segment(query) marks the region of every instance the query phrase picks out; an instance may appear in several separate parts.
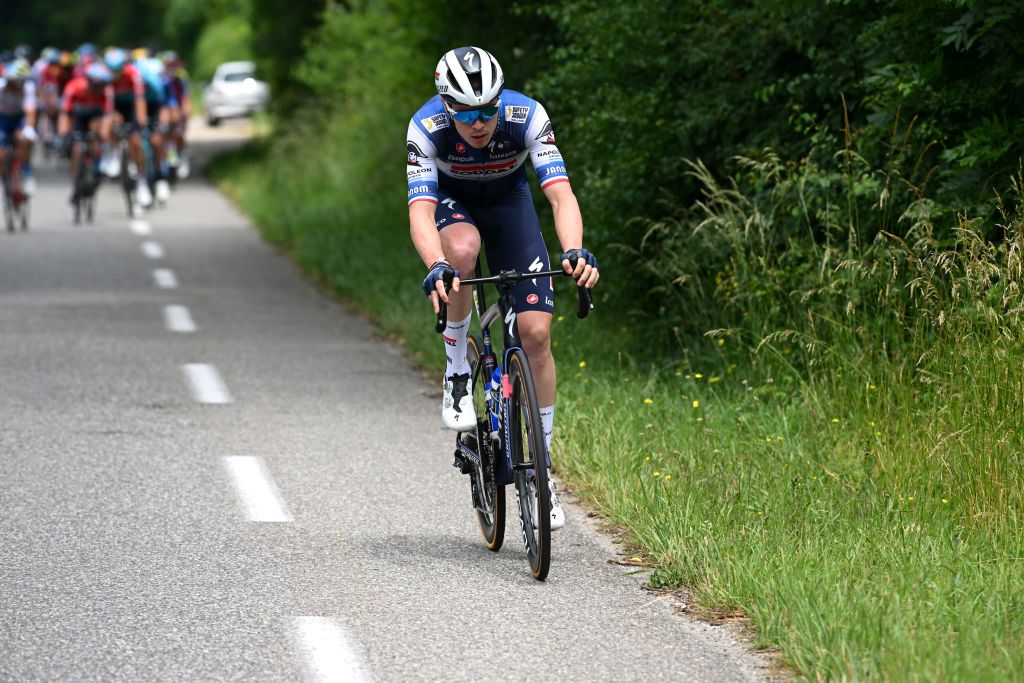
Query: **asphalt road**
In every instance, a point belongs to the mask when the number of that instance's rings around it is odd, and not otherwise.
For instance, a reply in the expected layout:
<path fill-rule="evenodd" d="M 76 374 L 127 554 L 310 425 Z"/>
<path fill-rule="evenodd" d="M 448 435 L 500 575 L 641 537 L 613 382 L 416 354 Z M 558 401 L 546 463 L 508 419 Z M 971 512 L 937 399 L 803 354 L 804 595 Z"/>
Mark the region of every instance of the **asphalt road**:
<path fill-rule="evenodd" d="M 130 221 L 114 183 L 101 190 L 95 224 L 72 227 L 65 173 L 40 164 L 30 232 L 0 236 L 0 680 L 610 680 L 763 681 L 769 670 L 727 629 L 689 620 L 610 562 L 615 552 L 577 507 L 568 506 L 566 528 L 554 535 L 552 571 L 544 584 L 530 578 L 515 517 L 510 516 L 503 551 L 490 554 L 478 535 L 466 480 L 451 467 L 451 434 L 440 429 L 439 400 L 396 349 L 374 338 L 367 325 L 309 287 L 291 264 L 262 243 L 245 219 L 211 186 L 197 179 L 179 185 L 167 208 Z M 197 134 L 196 157 L 229 143 L 246 129 L 226 124 L 224 132 Z"/>

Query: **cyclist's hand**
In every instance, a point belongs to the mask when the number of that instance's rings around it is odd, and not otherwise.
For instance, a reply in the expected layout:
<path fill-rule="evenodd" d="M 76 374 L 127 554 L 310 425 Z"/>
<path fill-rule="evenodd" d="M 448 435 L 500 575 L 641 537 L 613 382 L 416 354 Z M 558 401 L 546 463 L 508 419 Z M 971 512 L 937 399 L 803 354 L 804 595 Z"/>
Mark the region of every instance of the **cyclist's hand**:
<path fill-rule="evenodd" d="M 445 279 L 450 281 L 452 291 L 458 292 L 460 273 L 445 261 L 437 261 L 431 267 L 423 283 L 423 289 L 426 295 L 430 297 L 435 313 L 439 313 L 440 309 L 439 300 L 448 303 L 448 296 L 445 286 Z"/>
<path fill-rule="evenodd" d="M 35 142 L 38 138 L 37 132 L 34 127 L 29 125 L 25 125 L 22 129 L 22 135 L 25 140 L 29 142 Z"/>
<path fill-rule="evenodd" d="M 579 286 L 584 286 L 591 288 L 596 284 L 599 278 L 599 269 L 596 257 L 585 248 L 569 249 L 560 256 L 563 269 L 572 276 Z"/>

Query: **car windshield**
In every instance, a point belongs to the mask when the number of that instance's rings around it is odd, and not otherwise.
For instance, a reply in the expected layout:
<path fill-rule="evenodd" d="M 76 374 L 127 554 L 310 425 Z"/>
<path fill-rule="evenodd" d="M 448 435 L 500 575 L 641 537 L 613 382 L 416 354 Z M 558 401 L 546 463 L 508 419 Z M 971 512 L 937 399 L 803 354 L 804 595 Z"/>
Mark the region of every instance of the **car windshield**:
<path fill-rule="evenodd" d="M 254 74 L 251 72 L 232 72 L 225 74 L 223 80 L 227 82 L 238 82 L 243 81 L 249 78 L 253 78 Z"/>

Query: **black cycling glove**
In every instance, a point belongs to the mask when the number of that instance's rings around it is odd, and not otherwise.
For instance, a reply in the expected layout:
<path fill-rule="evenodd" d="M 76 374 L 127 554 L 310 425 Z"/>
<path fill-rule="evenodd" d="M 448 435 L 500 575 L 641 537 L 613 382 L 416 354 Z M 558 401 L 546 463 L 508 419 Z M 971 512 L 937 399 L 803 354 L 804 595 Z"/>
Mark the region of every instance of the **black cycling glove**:
<path fill-rule="evenodd" d="M 597 259 L 589 250 L 582 248 L 572 249 L 564 253 L 559 257 L 559 261 L 570 260 L 570 266 L 575 269 L 577 260 L 582 259 L 586 264 L 591 266 L 595 269 L 599 269 Z"/>
<path fill-rule="evenodd" d="M 429 296 L 436 291 L 436 284 L 439 280 L 446 279 L 449 283 L 453 277 L 461 277 L 458 271 L 454 269 L 451 265 L 443 261 L 437 261 L 431 266 L 429 271 L 423 282 L 423 289 L 426 295 Z"/>

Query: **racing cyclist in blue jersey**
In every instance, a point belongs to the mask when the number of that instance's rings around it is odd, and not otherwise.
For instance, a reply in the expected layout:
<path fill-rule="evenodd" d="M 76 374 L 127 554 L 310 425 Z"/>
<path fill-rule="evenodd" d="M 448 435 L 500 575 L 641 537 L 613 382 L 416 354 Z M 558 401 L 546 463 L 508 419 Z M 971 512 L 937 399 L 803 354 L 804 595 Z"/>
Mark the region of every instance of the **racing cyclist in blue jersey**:
<path fill-rule="evenodd" d="M 410 120 L 407 139 L 408 202 L 412 242 L 429 270 L 422 286 L 438 312 L 440 300 L 447 302 L 447 325 L 444 334 L 447 361 L 443 384 L 442 418 L 446 427 L 460 431 L 471 431 L 476 425 L 466 352 L 472 292 L 459 290 L 459 277 L 472 277 L 482 244 L 491 273 L 504 269 L 541 272 L 551 266 L 527 182 L 525 164 L 528 156 L 536 170 L 541 188 L 552 207 L 556 232 L 563 251 L 559 260 L 580 286 L 593 287 L 600 278 L 596 258 L 583 247 L 582 217 L 546 111 L 540 103 L 520 93 L 504 89 L 503 72 L 494 56 L 478 47 L 460 47 L 444 54 L 434 73 L 437 92 Z M 521 281 L 513 290 L 519 331 L 535 381 L 546 445 L 550 448 L 555 402 L 555 366 L 551 351 L 550 330 L 554 302 L 551 278 Z M 552 481 L 552 530 L 564 526 L 564 516 Z M 446 274 L 455 275 L 451 291 L 446 293 L 442 280 Z"/>

